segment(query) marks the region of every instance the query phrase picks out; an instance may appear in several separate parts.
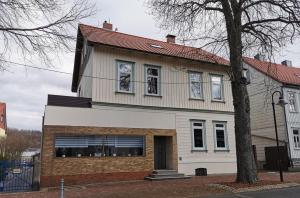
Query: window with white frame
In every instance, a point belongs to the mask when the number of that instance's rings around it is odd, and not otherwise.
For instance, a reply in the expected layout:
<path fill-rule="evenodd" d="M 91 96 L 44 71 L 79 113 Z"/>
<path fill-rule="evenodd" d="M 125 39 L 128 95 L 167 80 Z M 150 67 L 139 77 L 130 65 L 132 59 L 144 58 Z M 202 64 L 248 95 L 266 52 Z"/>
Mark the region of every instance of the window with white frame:
<path fill-rule="evenodd" d="M 296 148 L 300 149 L 300 129 L 293 129 L 293 134 L 294 148 Z"/>
<path fill-rule="evenodd" d="M 147 65 L 145 67 L 146 86 L 146 95 L 160 95 L 160 67 L 155 66 L 151 66 Z"/>
<path fill-rule="evenodd" d="M 117 88 L 119 92 L 124 92 L 133 93 L 133 77 L 134 63 L 131 62 L 119 61 L 117 63 L 118 80 L 118 84 Z"/>
<path fill-rule="evenodd" d="M 215 122 L 213 123 L 214 129 L 215 147 L 216 150 L 227 150 L 228 148 L 227 135 L 226 122 Z"/>
<path fill-rule="evenodd" d="M 216 75 L 212 75 L 211 78 L 211 82 L 212 100 L 218 101 L 222 101 L 223 99 L 223 81 L 222 76 Z"/>
<path fill-rule="evenodd" d="M 297 111 L 296 106 L 296 96 L 294 92 L 288 92 L 288 94 L 289 108 L 290 112 L 295 112 Z"/>
<path fill-rule="evenodd" d="M 206 149 L 205 134 L 205 122 L 203 121 L 192 121 L 192 134 L 193 146 L 193 150 L 202 150 Z"/>
<path fill-rule="evenodd" d="M 194 72 L 190 72 L 189 75 L 190 97 L 196 99 L 203 99 L 203 97 L 202 74 L 200 73 Z"/>

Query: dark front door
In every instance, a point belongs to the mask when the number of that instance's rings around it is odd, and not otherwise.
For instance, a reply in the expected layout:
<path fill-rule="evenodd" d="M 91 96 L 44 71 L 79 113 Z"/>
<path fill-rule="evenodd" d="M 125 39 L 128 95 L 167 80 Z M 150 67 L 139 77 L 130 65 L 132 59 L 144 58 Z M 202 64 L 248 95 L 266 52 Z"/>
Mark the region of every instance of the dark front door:
<path fill-rule="evenodd" d="M 154 167 L 156 170 L 159 169 L 166 169 L 166 137 L 162 136 L 155 136 L 154 139 Z"/>

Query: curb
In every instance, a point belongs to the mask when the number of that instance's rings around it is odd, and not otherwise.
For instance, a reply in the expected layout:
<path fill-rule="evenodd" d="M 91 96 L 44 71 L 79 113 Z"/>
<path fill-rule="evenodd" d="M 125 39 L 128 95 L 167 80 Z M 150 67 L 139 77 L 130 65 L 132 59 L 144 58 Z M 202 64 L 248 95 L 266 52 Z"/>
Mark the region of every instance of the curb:
<path fill-rule="evenodd" d="M 235 188 L 224 185 L 218 184 L 210 184 L 207 186 L 220 189 L 233 193 L 237 193 L 250 192 L 266 190 L 277 189 L 287 188 L 292 187 L 300 186 L 300 184 L 298 183 L 285 183 L 283 184 L 269 185 L 254 187 L 243 188 L 235 189 Z"/>

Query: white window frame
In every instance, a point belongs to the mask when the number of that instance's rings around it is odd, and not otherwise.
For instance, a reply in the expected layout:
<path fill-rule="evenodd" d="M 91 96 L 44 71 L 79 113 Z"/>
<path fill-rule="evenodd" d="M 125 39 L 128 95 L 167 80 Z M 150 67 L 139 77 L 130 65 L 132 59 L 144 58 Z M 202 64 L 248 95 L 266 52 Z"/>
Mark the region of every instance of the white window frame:
<path fill-rule="evenodd" d="M 161 96 L 161 67 L 159 66 L 145 64 L 144 70 L 145 82 L 145 95 L 152 96 Z M 157 79 L 157 94 L 149 93 L 148 92 L 148 77 L 158 78 Z M 156 76 L 148 75 L 147 70 L 148 68 L 155 69 L 158 71 L 158 76 Z"/>
<path fill-rule="evenodd" d="M 223 102 L 224 100 L 224 89 L 223 91 L 224 87 L 223 76 L 221 75 L 216 74 L 212 74 L 210 75 L 211 89 L 211 97 L 212 101 Z M 215 99 L 213 96 L 213 88 L 214 84 L 212 79 L 213 77 L 217 77 L 220 78 L 220 92 L 221 92 L 220 94 L 221 98 L 219 99 Z"/>
<path fill-rule="evenodd" d="M 289 112 L 294 113 L 298 112 L 297 99 L 297 94 L 295 92 L 289 91 L 287 92 L 288 98 L 288 104 Z M 293 94 L 294 98 L 294 110 L 291 109 L 290 96 L 290 94 Z"/>
<path fill-rule="evenodd" d="M 299 149 L 300 151 L 300 128 L 292 128 L 292 136 L 294 149 L 298 149 L 297 150 Z M 295 138 L 296 137 L 298 137 L 298 145 L 296 145 Z M 298 135 L 294 135 L 294 130 L 297 130 L 298 131 Z"/>
<path fill-rule="evenodd" d="M 192 150 L 199 151 L 205 151 L 207 150 L 206 137 L 206 132 L 205 121 L 203 120 L 191 120 L 192 140 Z M 203 147 L 197 147 L 195 146 L 194 129 L 202 129 L 202 135 Z M 194 123 L 200 123 L 203 125 L 201 126 L 194 126 Z"/>
<path fill-rule="evenodd" d="M 228 135 L 227 128 L 227 122 L 225 121 L 213 121 L 213 126 L 214 140 L 215 150 L 218 151 L 229 151 Z M 217 135 L 216 131 L 218 130 L 224 130 L 224 139 L 225 147 L 218 147 L 217 144 Z M 222 124 L 223 126 L 224 127 L 219 127 L 215 126 L 218 124 Z"/>
<path fill-rule="evenodd" d="M 120 60 L 116 60 L 117 64 L 116 63 L 117 67 L 117 92 L 124 93 L 134 93 L 134 77 L 135 67 L 135 63 L 133 62 Z M 130 64 L 131 66 L 130 84 L 130 88 L 129 91 L 121 90 L 120 87 L 120 64 L 123 64 L 121 63 L 126 64 Z"/>
<path fill-rule="evenodd" d="M 204 99 L 203 84 L 203 77 L 202 72 L 198 72 L 190 71 L 188 72 L 189 84 L 189 95 L 191 99 L 198 99 L 202 100 Z M 193 93 L 192 88 L 192 84 L 193 80 L 192 82 L 191 77 L 192 74 L 196 74 L 200 76 L 200 82 L 199 80 L 201 92 L 200 93 L 200 97 L 194 97 L 192 93 Z M 197 82 L 199 81 L 194 81 Z"/>

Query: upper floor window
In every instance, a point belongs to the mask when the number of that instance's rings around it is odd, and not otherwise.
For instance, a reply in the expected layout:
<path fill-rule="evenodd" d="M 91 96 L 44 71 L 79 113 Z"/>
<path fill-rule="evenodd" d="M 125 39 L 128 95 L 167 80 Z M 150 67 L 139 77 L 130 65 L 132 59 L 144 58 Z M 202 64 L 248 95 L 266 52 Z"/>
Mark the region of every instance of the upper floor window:
<path fill-rule="evenodd" d="M 288 92 L 289 107 L 290 112 L 295 112 L 297 111 L 296 106 L 296 96 L 294 92 Z"/>
<path fill-rule="evenodd" d="M 0 115 L 0 122 L 1 124 L 4 120 L 4 116 L 2 115 Z"/>
<path fill-rule="evenodd" d="M 147 65 L 145 67 L 146 86 L 146 95 L 156 95 L 156 96 L 160 95 L 160 67 L 155 66 L 151 66 Z"/>
<path fill-rule="evenodd" d="M 192 134 L 193 146 L 193 150 L 202 150 L 206 149 L 205 134 L 205 125 L 204 127 L 205 122 L 203 121 L 192 121 Z"/>
<path fill-rule="evenodd" d="M 213 123 L 214 129 L 215 145 L 215 149 L 218 150 L 227 150 L 228 148 L 227 131 L 226 126 L 226 122 L 215 122 Z"/>
<path fill-rule="evenodd" d="M 211 82 L 212 100 L 217 101 L 223 101 L 223 81 L 222 76 L 216 75 L 212 75 L 211 78 Z"/>
<path fill-rule="evenodd" d="M 299 148 L 300 150 L 300 143 L 299 138 L 300 140 L 300 135 L 299 131 L 300 131 L 299 129 L 293 129 L 293 134 L 294 146 L 295 148 Z"/>
<path fill-rule="evenodd" d="M 130 62 L 122 61 L 118 61 L 117 64 L 117 68 L 118 72 L 117 76 L 118 80 L 117 90 L 120 92 L 124 92 L 133 93 L 133 79 L 134 63 Z"/>
<path fill-rule="evenodd" d="M 196 99 L 203 99 L 203 94 L 202 79 L 202 75 L 201 73 L 191 72 L 189 74 L 190 97 Z"/>

